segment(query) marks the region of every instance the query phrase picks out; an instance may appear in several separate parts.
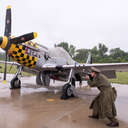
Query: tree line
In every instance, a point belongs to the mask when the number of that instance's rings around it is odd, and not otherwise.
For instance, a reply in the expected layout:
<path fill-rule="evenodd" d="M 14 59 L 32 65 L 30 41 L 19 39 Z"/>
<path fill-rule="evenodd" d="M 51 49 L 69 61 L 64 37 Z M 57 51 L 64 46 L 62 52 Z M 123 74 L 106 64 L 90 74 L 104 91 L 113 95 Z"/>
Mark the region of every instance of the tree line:
<path fill-rule="evenodd" d="M 89 53 L 90 52 L 92 56 L 92 59 L 93 63 L 113 63 L 124 62 L 128 62 L 128 52 L 126 52 L 122 50 L 119 48 L 114 48 L 109 50 L 107 46 L 105 44 L 101 43 L 100 43 L 96 46 L 95 46 L 91 49 L 84 49 L 86 48 L 79 49 L 75 49 L 77 48 L 73 45 L 72 44 L 70 45 L 66 42 L 62 42 L 56 45 L 55 43 L 55 46 L 59 46 L 64 48 L 70 55 L 74 60 L 81 63 L 85 63 Z"/>

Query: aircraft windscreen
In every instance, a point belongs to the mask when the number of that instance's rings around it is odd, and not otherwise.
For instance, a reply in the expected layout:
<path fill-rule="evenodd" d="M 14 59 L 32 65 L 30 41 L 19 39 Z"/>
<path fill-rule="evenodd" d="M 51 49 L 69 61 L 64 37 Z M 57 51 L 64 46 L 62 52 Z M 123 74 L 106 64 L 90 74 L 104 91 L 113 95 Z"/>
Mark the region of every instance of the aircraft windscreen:
<path fill-rule="evenodd" d="M 52 57 L 60 57 L 65 58 L 65 59 L 67 62 L 67 64 L 74 64 L 74 61 L 68 53 L 68 52 L 61 47 L 54 47 L 56 48 L 49 49 L 49 55 Z"/>

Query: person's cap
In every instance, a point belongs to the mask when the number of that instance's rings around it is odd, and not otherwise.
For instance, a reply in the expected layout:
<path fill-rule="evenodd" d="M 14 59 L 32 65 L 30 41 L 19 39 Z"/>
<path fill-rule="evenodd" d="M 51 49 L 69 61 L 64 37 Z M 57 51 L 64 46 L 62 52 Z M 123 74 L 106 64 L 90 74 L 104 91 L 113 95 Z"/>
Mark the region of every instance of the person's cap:
<path fill-rule="evenodd" d="M 99 72 L 102 72 L 98 69 L 94 67 L 91 67 L 91 72 L 101 73 Z"/>

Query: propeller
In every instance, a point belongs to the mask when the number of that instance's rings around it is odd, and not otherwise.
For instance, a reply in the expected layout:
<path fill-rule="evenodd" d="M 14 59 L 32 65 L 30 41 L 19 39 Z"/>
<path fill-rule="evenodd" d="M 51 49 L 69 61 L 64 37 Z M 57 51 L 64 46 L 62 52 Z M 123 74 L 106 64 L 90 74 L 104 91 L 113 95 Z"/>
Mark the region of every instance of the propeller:
<path fill-rule="evenodd" d="M 23 43 L 27 41 L 31 40 L 37 37 L 37 33 L 35 32 L 30 32 L 32 33 L 25 34 L 21 36 L 10 39 L 10 43 L 13 44 L 11 43 L 15 44 L 18 44 Z"/>
<path fill-rule="evenodd" d="M 11 6 L 8 6 L 6 12 L 5 26 L 5 29 L 4 36 L 9 37 L 11 36 Z M 4 71 L 4 75 L 3 84 L 7 83 L 6 82 L 6 78 L 7 66 L 7 56 L 8 50 L 6 50 L 5 53 L 5 60 Z"/>
<path fill-rule="evenodd" d="M 5 57 L 5 62 L 4 71 L 4 75 L 3 84 L 7 83 L 6 82 L 6 78 L 7 66 L 7 57 L 9 47 L 10 49 L 11 44 L 18 44 L 23 43 L 27 41 L 31 40 L 37 37 L 37 33 L 36 32 L 32 32 L 27 34 L 24 34 L 24 35 L 13 38 L 11 38 L 11 6 L 8 6 L 6 12 L 5 27 L 4 37 L 0 37 L 0 43 L 1 49 L 2 47 L 5 51 L 6 56 Z"/>
<path fill-rule="evenodd" d="M 7 83 L 6 82 L 6 78 L 7 66 L 7 51 L 6 53 L 5 60 L 4 71 L 4 75 L 3 84 Z"/>
<path fill-rule="evenodd" d="M 5 30 L 4 35 L 8 37 L 12 36 L 11 35 L 11 6 L 8 6 L 6 12 L 5 26 Z"/>

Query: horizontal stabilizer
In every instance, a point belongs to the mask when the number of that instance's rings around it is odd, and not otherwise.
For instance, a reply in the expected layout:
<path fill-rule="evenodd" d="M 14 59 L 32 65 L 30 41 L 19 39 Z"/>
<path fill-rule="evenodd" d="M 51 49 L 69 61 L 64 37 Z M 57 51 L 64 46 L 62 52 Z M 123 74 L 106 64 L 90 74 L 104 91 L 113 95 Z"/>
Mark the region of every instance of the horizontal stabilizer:
<path fill-rule="evenodd" d="M 107 78 L 112 79 L 116 78 L 116 74 L 115 70 L 105 70 L 101 72 L 107 77 Z"/>

